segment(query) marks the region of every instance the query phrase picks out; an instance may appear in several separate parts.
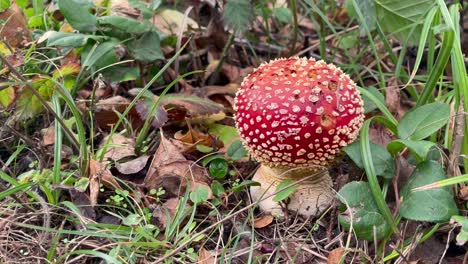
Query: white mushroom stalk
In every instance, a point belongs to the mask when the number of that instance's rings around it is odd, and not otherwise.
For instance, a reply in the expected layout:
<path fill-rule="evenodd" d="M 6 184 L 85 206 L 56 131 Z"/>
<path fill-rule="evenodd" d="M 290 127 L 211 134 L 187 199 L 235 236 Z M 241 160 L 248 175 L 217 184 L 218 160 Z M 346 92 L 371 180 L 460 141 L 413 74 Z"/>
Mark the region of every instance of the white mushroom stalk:
<path fill-rule="evenodd" d="M 287 179 L 296 180 L 306 178 L 291 197 L 287 208 L 305 216 L 315 216 L 330 206 L 334 196 L 332 189 L 333 182 L 326 170 L 342 148 L 355 140 L 364 119 L 363 102 L 354 82 L 336 66 L 312 59 L 294 57 L 286 59 L 275 60 L 262 65 L 245 78 L 236 96 L 235 105 L 235 121 L 244 145 L 252 157 L 263 164 L 252 179 L 261 183 L 261 187 L 251 187 L 251 193 L 254 200 L 268 196 L 275 191 L 278 184 Z M 281 206 L 270 198 L 260 202 L 260 208 L 267 212 L 282 215 Z"/>

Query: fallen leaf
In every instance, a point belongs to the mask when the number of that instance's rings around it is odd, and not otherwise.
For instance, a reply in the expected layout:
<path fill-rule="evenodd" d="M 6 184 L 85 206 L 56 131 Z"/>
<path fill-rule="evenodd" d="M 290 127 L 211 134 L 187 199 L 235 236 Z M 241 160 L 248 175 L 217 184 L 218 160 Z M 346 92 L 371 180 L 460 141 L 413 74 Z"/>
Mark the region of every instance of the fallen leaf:
<path fill-rule="evenodd" d="M 217 264 L 215 256 L 212 255 L 209 251 L 202 247 L 202 248 L 199 249 L 198 256 L 197 264 Z"/>
<path fill-rule="evenodd" d="M 31 34 L 29 30 L 26 18 L 24 14 L 17 4 L 13 1 L 10 7 L 6 10 L 0 13 L 0 20 L 3 21 L 2 26 L 1 34 L 2 38 L 6 40 L 10 46 L 15 48 L 24 45 L 31 40 Z"/>
<path fill-rule="evenodd" d="M 110 15 L 117 16 L 132 18 L 139 20 L 143 19 L 142 13 L 139 9 L 135 8 L 130 5 L 128 0 L 110 0 L 109 4 L 110 10 Z"/>
<path fill-rule="evenodd" d="M 68 192 L 70 192 L 70 196 L 73 203 L 75 205 L 80 209 L 81 215 L 87 218 L 94 220 L 96 220 L 96 213 L 93 207 L 91 206 L 90 197 L 85 193 L 72 189 Z"/>
<path fill-rule="evenodd" d="M 6 88 L 0 88 L 0 109 L 6 109 L 12 105 L 16 98 L 16 94 L 15 89 L 14 87 L 8 87 Z"/>
<path fill-rule="evenodd" d="M 24 59 L 23 55 L 19 52 L 17 51 L 18 52 L 14 52 L 14 53 L 7 56 L 6 59 L 12 66 L 16 68 L 24 65 L 25 62 Z"/>
<path fill-rule="evenodd" d="M 89 189 L 90 187 L 90 204 L 93 206 L 97 204 L 98 197 L 99 193 L 100 185 L 101 181 L 106 187 L 113 189 L 118 188 L 116 189 L 121 189 L 120 185 L 115 179 L 110 170 L 106 168 L 106 164 L 95 160 L 91 158 L 89 161 L 89 174 L 90 184 Z"/>
<path fill-rule="evenodd" d="M 341 259 L 345 252 L 344 248 L 336 248 L 331 251 L 330 252 L 328 257 L 327 264 L 339 264 Z"/>
<path fill-rule="evenodd" d="M 214 147 L 215 140 L 214 142 L 214 136 L 208 135 L 200 132 L 192 127 L 188 121 L 188 131 L 184 134 L 180 131 L 179 131 L 174 134 L 174 138 L 186 144 L 187 148 L 183 152 L 188 153 L 195 151 L 197 145 L 200 145 L 212 148 L 213 147 Z M 220 141 L 216 141 L 216 146 L 218 149 L 223 147 L 223 143 Z"/>
<path fill-rule="evenodd" d="M 187 17 L 182 13 L 176 10 L 168 9 L 164 9 L 156 14 L 153 18 L 150 19 L 154 26 L 155 26 L 164 33 L 169 34 L 176 34 L 180 31 L 180 27 L 183 25 L 185 26 L 182 31 L 183 33 L 189 29 L 199 29 L 199 27 L 195 20 L 194 20 L 189 17 Z M 185 21 L 185 24 L 182 23 Z"/>
<path fill-rule="evenodd" d="M 172 162 L 179 161 L 186 161 L 186 159 L 181 153 L 180 149 L 169 140 L 167 139 L 161 133 L 161 139 L 160 144 L 154 156 L 147 174 L 147 178 L 153 174 L 160 168 Z"/>
<path fill-rule="evenodd" d="M 221 70 L 220 68 L 219 73 L 218 80 L 223 77 L 227 79 L 228 83 L 233 83 L 239 80 L 240 75 L 241 73 L 241 69 L 237 66 L 224 62 L 221 66 Z M 213 61 L 209 63 L 205 70 L 204 77 L 205 81 L 210 79 L 217 68 L 219 63 L 219 60 L 213 60 Z"/>
<path fill-rule="evenodd" d="M 120 134 L 113 134 L 106 151 L 104 155 L 105 159 L 113 161 L 117 161 L 123 158 L 129 157 L 135 155 L 134 151 L 134 147 L 135 143 L 133 139 L 124 136 Z M 105 143 L 108 141 L 109 136 L 106 136 L 101 142 L 99 148 L 103 148 Z"/>
<path fill-rule="evenodd" d="M 122 163 L 117 163 L 115 167 L 120 173 L 125 174 L 135 174 L 143 170 L 148 162 L 149 156 L 144 155 L 146 156 L 141 156 L 135 159 Z"/>
<path fill-rule="evenodd" d="M 467 201 L 468 199 L 468 186 L 465 186 L 461 188 L 459 192 L 459 196 L 458 194 L 459 199 L 464 200 L 462 201 Z"/>
<path fill-rule="evenodd" d="M 170 220 L 174 219 L 176 213 L 178 208 L 179 202 L 179 198 L 171 198 L 166 201 L 163 205 L 159 206 L 153 210 L 152 215 L 153 219 L 155 219 L 159 228 L 162 230 L 166 229 L 167 223 L 167 217 L 166 212 L 168 213 Z M 190 209 L 190 205 L 186 204 L 185 207 L 186 210 Z"/>
<path fill-rule="evenodd" d="M 42 136 L 43 134 L 43 138 L 42 142 L 44 146 L 48 146 L 54 144 L 55 142 L 55 126 L 53 125 L 48 126 L 50 127 L 41 130 Z"/>
<path fill-rule="evenodd" d="M 110 130 L 111 127 L 115 125 L 119 118 L 118 113 L 122 113 L 130 103 L 130 100 L 121 96 L 114 96 L 109 98 L 100 100 L 98 102 L 96 105 L 95 114 L 95 119 L 97 124 L 101 129 L 106 130 Z"/>
<path fill-rule="evenodd" d="M 386 105 L 391 112 L 395 114 L 396 114 L 397 119 L 401 118 L 404 114 L 404 112 L 401 106 L 401 92 L 398 84 L 398 80 L 396 77 L 392 77 L 388 79 L 387 84 L 385 91 L 386 96 L 385 97 Z"/>
<path fill-rule="evenodd" d="M 274 218 L 272 215 L 268 214 L 266 214 L 254 219 L 253 224 L 254 222 L 254 228 L 258 229 L 261 228 L 267 227 L 269 225 L 273 222 Z"/>

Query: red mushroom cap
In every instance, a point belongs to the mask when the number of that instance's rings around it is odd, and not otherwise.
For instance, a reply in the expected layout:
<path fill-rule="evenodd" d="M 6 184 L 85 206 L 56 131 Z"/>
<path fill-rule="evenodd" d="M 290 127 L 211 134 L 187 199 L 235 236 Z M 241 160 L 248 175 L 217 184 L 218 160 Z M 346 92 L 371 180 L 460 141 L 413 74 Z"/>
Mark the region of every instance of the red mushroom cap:
<path fill-rule="evenodd" d="M 364 118 L 363 102 L 354 82 L 336 66 L 312 59 L 294 57 L 286 59 L 277 59 L 261 65 L 245 78 L 236 96 L 234 107 L 236 111 L 235 120 L 242 140 L 252 156 L 259 161 L 271 167 L 318 167 L 328 165 L 340 151 L 340 148 L 347 145 L 355 140 L 362 125 Z"/>

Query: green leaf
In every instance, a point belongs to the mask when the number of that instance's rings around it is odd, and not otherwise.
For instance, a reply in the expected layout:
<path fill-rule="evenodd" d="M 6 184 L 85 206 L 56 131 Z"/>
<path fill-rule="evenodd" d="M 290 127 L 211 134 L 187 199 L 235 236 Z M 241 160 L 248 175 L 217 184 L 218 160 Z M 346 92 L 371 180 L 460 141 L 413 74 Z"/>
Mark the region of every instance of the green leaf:
<path fill-rule="evenodd" d="M 295 192 L 298 187 L 297 185 L 293 185 L 279 192 L 273 197 L 273 201 L 276 202 L 282 201 L 283 200 L 287 198 L 293 193 Z M 294 181 L 292 180 L 282 180 L 284 181 L 280 182 L 276 188 L 276 191 L 278 191 L 294 183 Z"/>
<path fill-rule="evenodd" d="M 8 107 L 8 106 L 12 104 L 16 96 L 14 87 L 9 87 L 1 90 L 0 91 L 0 109 L 3 109 Z"/>
<path fill-rule="evenodd" d="M 214 195 L 218 197 L 223 193 L 225 192 L 225 190 L 223 186 L 219 181 L 215 180 L 214 180 L 211 185 L 211 189 Z"/>
<path fill-rule="evenodd" d="M 81 56 L 81 60 L 83 63 L 83 68 L 90 69 L 94 72 L 117 62 L 118 62 L 119 58 L 116 52 L 115 47 L 119 42 L 112 40 L 107 41 L 99 44 L 94 48 L 95 45 L 90 44 L 84 47 Z M 108 70 L 111 71 L 110 67 Z"/>
<path fill-rule="evenodd" d="M 371 150 L 371 154 L 373 158 L 373 162 L 376 174 L 377 175 L 382 176 L 386 178 L 390 178 L 394 177 L 396 168 L 394 160 L 390 154 L 385 148 L 380 145 L 371 142 L 370 144 Z M 356 141 L 342 149 L 346 152 L 346 153 L 353 161 L 359 168 L 363 169 L 364 167 L 362 160 L 361 149 L 361 145 L 360 141 Z"/>
<path fill-rule="evenodd" d="M 211 147 L 199 144 L 198 144 L 195 146 L 198 151 L 202 153 L 209 153 L 213 151 L 213 148 Z"/>
<path fill-rule="evenodd" d="M 239 136 L 238 132 L 236 128 L 232 126 L 223 125 L 221 124 L 214 123 L 209 125 L 208 130 L 209 133 L 218 136 L 221 141 L 226 145 L 228 145 L 234 138 L 239 137 Z"/>
<path fill-rule="evenodd" d="M 116 65 L 106 69 L 102 72 L 104 77 L 114 83 L 118 83 L 122 82 L 131 81 L 137 80 L 140 76 L 140 68 L 136 66 L 131 67 L 119 65 Z"/>
<path fill-rule="evenodd" d="M 218 154 L 214 155 L 211 155 L 204 158 L 202 162 L 202 165 L 205 167 L 212 161 L 216 159 L 224 159 L 226 158 L 222 155 Z"/>
<path fill-rule="evenodd" d="M 410 44 L 417 44 L 421 34 L 422 24 L 424 22 L 425 16 L 434 4 L 436 2 L 432 0 L 406 1 L 398 0 L 374 0 L 377 14 L 377 19 L 384 30 L 393 33 L 402 41 L 409 41 Z M 410 35 L 410 33 L 413 26 L 418 27 Z"/>
<path fill-rule="evenodd" d="M 369 29 L 370 30 L 374 30 L 376 26 L 377 20 L 376 14 L 375 1 L 373 0 L 346 0 L 345 5 L 346 11 L 348 12 L 349 16 L 355 19 L 358 19 L 358 15 L 357 15 L 353 5 L 352 1 L 356 1 L 356 3 L 359 8 L 364 16 L 365 21 Z"/>
<path fill-rule="evenodd" d="M 463 246 L 468 240 L 468 219 L 466 216 L 462 216 L 456 215 L 458 216 L 454 216 L 451 218 L 451 222 L 458 222 L 459 225 L 461 225 L 461 229 L 456 238 L 457 244 L 459 246 Z"/>
<path fill-rule="evenodd" d="M 281 22 L 286 23 L 290 23 L 292 20 L 292 14 L 290 9 L 285 7 L 278 7 L 272 9 L 273 15 Z"/>
<path fill-rule="evenodd" d="M 11 4 L 11 1 L 9 0 L 0 0 L 0 12 L 2 12 L 9 8 Z"/>
<path fill-rule="evenodd" d="M 433 142 L 421 140 L 422 141 L 402 140 L 395 140 L 391 142 L 387 145 L 387 147 L 388 151 L 394 155 L 395 155 L 404 148 L 408 147 L 410 151 L 419 163 L 426 159 L 427 156 L 432 147 L 436 144 Z"/>
<path fill-rule="evenodd" d="M 241 34 L 245 32 L 249 27 L 255 16 L 254 15 L 253 8 L 248 0 L 229 0 L 225 5 L 223 14 L 224 20 L 225 25 L 234 30 L 236 34 Z"/>
<path fill-rule="evenodd" d="M 52 46 L 75 47 L 80 47 L 86 45 L 87 41 L 91 39 L 96 41 L 100 41 L 106 39 L 107 37 L 91 35 L 82 34 L 78 33 L 74 33 L 60 32 L 51 31 L 51 32 L 46 33 L 49 34 L 47 40 L 47 46 Z"/>
<path fill-rule="evenodd" d="M 209 192 L 208 187 L 206 187 L 202 185 L 200 185 L 195 190 L 190 193 L 190 200 L 195 204 L 199 204 L 204 202 L 208 200 L 209 194 Z"/>
<path fill-rule="evenodd" d="M 147 32 L 156 29 L 152 24 L 145 20 L 143 22 L 135 19 L 119 16 L 105 16 L 98 19 L 100 26 L 110 26 L 128 33 L 135 33 L 139 34 Z"/>
<path fill-rule="evenodd" d="M 229 166 L 227 161 L 224 159 L 216 159 L 212 161 L 211 161 L 209 165 L 209 169 L 210 175 L 218 179 L 223 179 L 227 174 Z"/>
<path fill-rule="evenodd" d="M 418 221 L 441 222 L 449 220 L 451 216 L 458 214 L 458 209 L 453 197 L 453 192 L 449 186 L 429 190 L 417 191 L 412 190 L 412 189 L 436 182 L 445 179 L 446 177 L 444 170 L 437 162 L 431 161 L 424 161 L 418 165 L 410 177 L 409 181 L 403 188 L 400 193 L 401 203 L 399 209 L 400 215 L 405 218 Z"/>
<path fill-rule="evenodd" d="M 43 111 L 43 105 L 36 96 L 32 93 L 30 89 L 24 89 L 19 95 L 16 105 L 16 113 L 17 117 L 21 120 L 25 120 L 34 117 Z M 35 83 L 33 81 L 33 87 L 37 90 L 42 89 L 39 87 L 43 87 L 42 90 L 44 91 L 48 88 L 42 86 L 47 85 L 42 80 Z M 45 99 L 45 101 L 49 99 L 48 95 Z"/>
<path fill-rule="evenodd" d="M 244 180 L 239 184 L 233 185 L 232 191 L 235 193 L 237 193 L 243 191 L 245 187 L 246 188 L 252 186 L 260 186 L 262 185 L 258 182 L 250 180 Z"/>
<path fill-rule="evenodd" d="M 142 216 L 141 216 L 137 214 L 131 214 L 126 217 L 122 219 L 122 224 L 129 226 L 131 226 L 138 225 L 142 220 Z"/>
<path fill-rule="evenodd" d="M 82 177 L 74 183 L 74 187 L 77 191 L 81 192 L 85 192 L 86 191 L 88 187 L 90 182 L 89 178 L 85 177 Z"/>
<path fill-rule="evenodd" d="M 160 47 L 160 40 L 158 32 L 151 31 L 144 34 L 140 37 L 134 40 L 132 40 L 127 44 L 129 51 L 134 58 L 141 61 L 146 62 L 152 62 L 159 59 L 164 59 L 164 56 Z"/>
<path fill-rule="evenodd" d="M 399 138 L 403 139 L 420 140 L 428 137 L 434 133 L 439 129 L 446 124 L 450 116 L 450 108 L 448 104 L 437 102 L 435 102 L 430 104 L 424 105 L 420 107 L 414 108 L 405 114 L 403 118 L 400 121 L 397 128 Z"/>
<path fill-rule="evenodd" d="M 243 143 L 239 140 L 236 140 L 230 145 L 227 151 L 227 155 L 233 160 L 235 161 L 240 159 L 246 157 L 248 153 L 242 144 Z"/>
<path fill-rule="evenodd" d="M 370 241 L 374 241 L 374 226 L 377 240 L 383 238 L 390 230 L 390 228 L 386 222 L 385 219 L 379 211 L 378 207 L 374 200 L 369 184 L 366 182 L 355 182 L 357 181 L 346 184 L 338 193 L 338 197 L 342 203 L 349 207 L 337 217 L 343 227 L 349 230 L 351 225 L 357 237 L 363 239 Z"/>
<path fill-rule="evenodd" d="M 368 113 L 373 111 L 377 109 L 378 108 L 376 104 L 370 99 L 367 96 L 363 95 L 362 98 L 364 102 L 364 106 L 365 113 Z M 376 88 L 373 86 L 370 87 L 366 90 L 373 95 L 375 96 L 375 99 L 380 101 L 382 103 L 381 104 L 385 105 L 385 98 L 383 94 Z"/>
<path fill-rule="evenodd" d="M 59 8 L 62 14 L 67 20 L 70 25 L 75 29 L 79 31 L 88 32 L 94 32 L 99 28 L 97 27 L 98 23 L 97 19 L 89 10 L 89 6 L 88 6 L 80 1 L 74 0 L 58 0 Z"/>

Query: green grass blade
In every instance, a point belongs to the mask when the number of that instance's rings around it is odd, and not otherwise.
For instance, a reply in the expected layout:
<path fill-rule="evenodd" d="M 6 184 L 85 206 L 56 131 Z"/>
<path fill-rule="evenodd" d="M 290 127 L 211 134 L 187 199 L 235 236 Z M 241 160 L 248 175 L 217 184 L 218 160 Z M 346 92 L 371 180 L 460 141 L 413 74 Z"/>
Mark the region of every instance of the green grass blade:
<path fill-rule="evenodd" d="M 452 177 L 439 181 L 429 184 L 412 189 L 412 191 L 421 191 L 438 188 L 448 186 L 457 184 L 462 183 L 468 182 L 468 174 L 463 174 L 465 175 L 455 176 L 457 177 Z"/>
<path fill-rule="evenodd" d="M 370 99 L 377 107 L 387 119 L 391 122 L 394 127 L 389 127 L 396 135 L 396 126 L 398 125 L 398 121 L 396 119 L 391 113 L 384 103 L 381 101 L 371 93 L 365 89 L 361 87 L 358 87 L 359 92 L 364 96 Z"/>
<path fill-rule="evenodd" d="M 4 191 L 0 192 L 0 200 L 1 200 L 11 195 L 21 191 L 25 191 L 35 183 L 25 183 L 17 185 Z"/>

